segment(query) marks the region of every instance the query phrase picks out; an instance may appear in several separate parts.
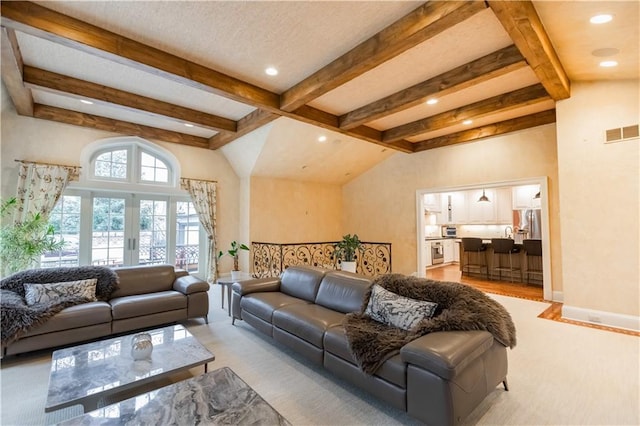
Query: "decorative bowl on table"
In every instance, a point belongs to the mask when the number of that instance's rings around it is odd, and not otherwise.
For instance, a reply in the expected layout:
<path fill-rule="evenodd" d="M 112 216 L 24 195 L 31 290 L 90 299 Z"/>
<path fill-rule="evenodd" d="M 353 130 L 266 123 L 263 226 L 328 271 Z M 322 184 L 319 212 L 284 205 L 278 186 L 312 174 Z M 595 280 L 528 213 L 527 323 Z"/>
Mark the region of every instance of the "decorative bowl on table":
<path fill-rule="evenodd" d="M 133 336 L 131 344 L 131 355 L 134 360 L 141 360 L 150 358 L 153 349 L 152 336 L 148 333 L 141 333 Z"/>

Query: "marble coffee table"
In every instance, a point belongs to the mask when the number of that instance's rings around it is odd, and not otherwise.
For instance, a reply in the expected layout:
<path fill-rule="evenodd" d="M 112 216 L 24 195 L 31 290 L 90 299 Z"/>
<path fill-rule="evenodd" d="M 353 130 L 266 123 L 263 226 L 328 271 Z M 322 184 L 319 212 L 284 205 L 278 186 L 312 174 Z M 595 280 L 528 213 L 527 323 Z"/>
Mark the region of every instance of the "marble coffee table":
<path fill-rule="evenodd" d="M 149 392 L 99 409 L 61 423 L 59 425 L 122 425 L 126 424 L 145 425 L 185 425 L 208 424 L 241 425 L 291 425 L 288 421 L 271 406 L 228 367 L 220 369 Z"/>
<path fill-rule="evenodd" d="M 214 355 L 199 343 L 197 339 L 181 325 L 172 325 L 162 328 L 146 331 L 151 335 L 154 348 L 150 358 L 145 360 L 134 360 L 131 355 L 131 340 L 137 333 L 94 342 L 58 350 L 53 352 L 45 412 L 49 412 L 71 406 L 81 404 L 86 412 L 105 404 L 106 399 L 125 391 L 130 394 L 138 388 L 148 390 L 153 383 L 167 377 L 203 364 L 206 374 L 207 364 L 215 359 Z"/>

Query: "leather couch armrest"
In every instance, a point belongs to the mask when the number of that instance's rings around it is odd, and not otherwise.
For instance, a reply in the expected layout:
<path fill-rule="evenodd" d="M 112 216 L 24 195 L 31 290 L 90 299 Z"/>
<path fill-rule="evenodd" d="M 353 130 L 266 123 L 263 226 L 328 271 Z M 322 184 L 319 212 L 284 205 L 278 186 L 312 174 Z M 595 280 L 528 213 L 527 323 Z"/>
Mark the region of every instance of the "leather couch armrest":
<path fill-rule="evenodd" d="M 491 347 L 493 343 L 493 337 L 488 331 L 447 331 L 430 333 L 412 341 L 401 348 L 400 355 L 403 361 L 417 366 L 432 372 L 445 379 L 450 380 Z"/>
<path fill-rule="evenodd" d="M 242 296 L 248 294 L 256 292 L 265 292 L 280 291 L 280 278 L 257 278 L 259 279 L 244 280 L 241 282 L 237 282 L 233 284 L 232 288 L 232 292 Z"/>
<path fill-rule="evenodd" d="M 192 275 L 185 275 L 177 278 L 173 285 L 173 289 L 182 293 L 186 295 L 198 292 L 204 292 L 208 291 L 209 287 L 208 283 Z"/>

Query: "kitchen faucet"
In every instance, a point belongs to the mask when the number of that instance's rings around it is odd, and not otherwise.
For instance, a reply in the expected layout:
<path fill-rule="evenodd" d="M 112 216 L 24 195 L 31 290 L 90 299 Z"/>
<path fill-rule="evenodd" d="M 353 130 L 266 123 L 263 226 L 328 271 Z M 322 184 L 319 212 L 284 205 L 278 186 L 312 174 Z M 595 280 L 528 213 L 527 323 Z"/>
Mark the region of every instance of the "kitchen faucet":
<path fill-rule="evenodd" d="M 509 238 L 513 233 L 513 228 L 510 226 L 506 226 L 504 232 L 506 238 Z M 511 231 L 508 234 L 507 230 Z"/>

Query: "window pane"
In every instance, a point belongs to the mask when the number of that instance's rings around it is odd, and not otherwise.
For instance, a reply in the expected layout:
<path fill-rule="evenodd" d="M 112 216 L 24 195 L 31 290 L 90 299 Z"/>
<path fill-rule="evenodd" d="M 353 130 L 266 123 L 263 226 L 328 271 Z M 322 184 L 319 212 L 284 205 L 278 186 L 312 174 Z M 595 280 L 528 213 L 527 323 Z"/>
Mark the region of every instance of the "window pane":
<path fill-rule="evenodd" d="M 58 251 L 44 253 L 41 257 L 41 267 L 79 266 L 79 244 L 80 222 L 80 203 L 81 197 L 77 196 L 62 196 L 50 214 L 49 223 L 53 225 L 55 230 L 56 236 L 63 239 L 65 243 L 64 247 Z"/>
<path fill-rule="evenodd" d="M 182 269 L 185 269 L 190 272 L 194 272 L 198 271 L 199 259 L 199 238 L 200 224 L 192 202 L 177 202 L 176 233 L 176 261 L 175 266 Z"/>
<path fill-rule="evenodd" d="M 119 266 L 123 265 L 124 259 L 124 211 L 125 199 L 117 198 L 96 197 L 93 201 L 92 250 L 92 264 L 99 265 Z"/>
<path fill-rule="evenodd" d="M 167 262 L 166 216 L 167 206 L 167 201 L 151 200 L 141 200 L 140 205 L 140 227 L 139 264 L 161 264 Z"/>
<path fill-rule="evenodd" d="M 141 156 L 140 178 L 142 181 L 168 183 L 168 169 L 165 163 L 156 157 L 142 151 Z"/>
<path fill-rule="evenodd" d="M 122 179 L 127 179 L 127 149 L 123 150 L 116 150 L 103 153 L 97 156 L 94 163 L 94 177 L 102 177 Z"/>

